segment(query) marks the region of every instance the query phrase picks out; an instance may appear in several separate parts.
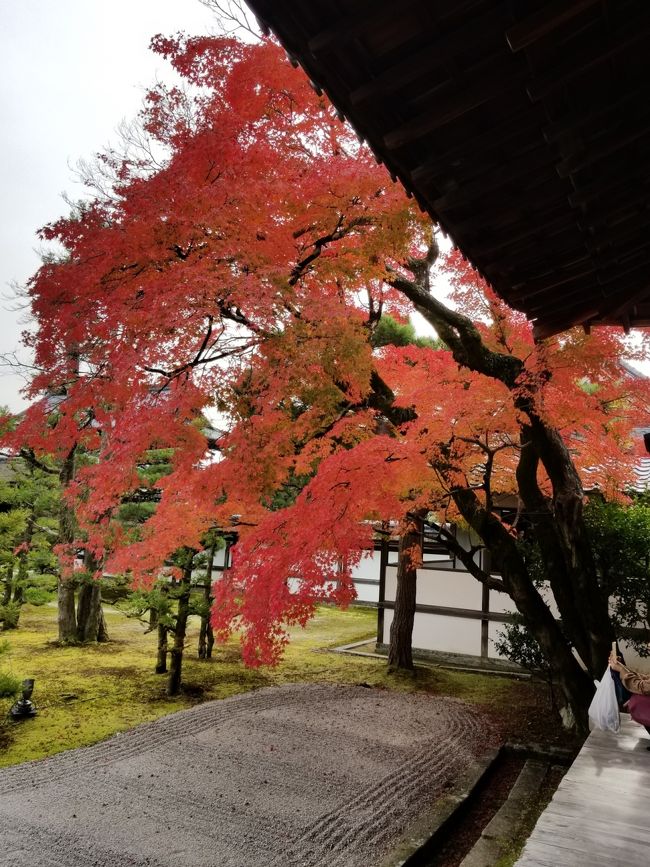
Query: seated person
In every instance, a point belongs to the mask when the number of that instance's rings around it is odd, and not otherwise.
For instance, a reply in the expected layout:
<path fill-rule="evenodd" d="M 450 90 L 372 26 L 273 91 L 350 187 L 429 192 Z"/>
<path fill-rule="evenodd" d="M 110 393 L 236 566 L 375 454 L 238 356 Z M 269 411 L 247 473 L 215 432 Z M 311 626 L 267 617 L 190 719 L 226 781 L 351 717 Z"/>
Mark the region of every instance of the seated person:
<path fill-rule="evenodd" d="M 617 657 L 615 653 L 611 653 L 609 660 L 609 666 L 612 671 L 618 673 L 623 687 L 633 695 L 650 697 L 650 675 L 645 675 L 637 673 L 625 666 L 621 659 Z M 646 730 L 650 735 L 650 726 L 645 725 Z M 633 719 L 636 719 L 633 710 L 631 713 Z M 650 750 L 650 746 L 646 748 Z"/>
<path fill-rule="evenodd" d="M 615 654 L 611 653 L 609 660 L 609 666 L 612 671 L 619 673 L 621 682 L 626 689 L 632 694 L 645 695 L 650 695 L 650 675 L 639 674 L 628 668 L 624 664 L 621 658 L 617 658 Z"/>

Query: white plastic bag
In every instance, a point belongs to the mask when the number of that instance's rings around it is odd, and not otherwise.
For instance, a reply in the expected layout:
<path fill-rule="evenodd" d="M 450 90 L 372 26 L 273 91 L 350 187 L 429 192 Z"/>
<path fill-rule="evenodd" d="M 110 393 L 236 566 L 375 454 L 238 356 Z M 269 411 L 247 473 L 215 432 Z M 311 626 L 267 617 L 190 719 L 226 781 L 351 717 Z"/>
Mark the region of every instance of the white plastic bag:
<path fill-rule="evenodd" d="M 600 682 L 595 681 L 597 688 L 588 710 L 588 715 L 593 724 L 594 728 L 606 731 L 618 732 L 620 728 L 620 719 L 614 681 L 608 666 Z"/>

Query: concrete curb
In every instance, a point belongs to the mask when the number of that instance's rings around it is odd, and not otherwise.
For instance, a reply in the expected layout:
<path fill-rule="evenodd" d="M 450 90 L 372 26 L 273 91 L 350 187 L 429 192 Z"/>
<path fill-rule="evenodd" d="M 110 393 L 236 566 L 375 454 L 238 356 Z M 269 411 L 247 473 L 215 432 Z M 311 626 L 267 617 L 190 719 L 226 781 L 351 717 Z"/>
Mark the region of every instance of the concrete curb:
<path fill-rule="evenodd" d="M 461 863 L 460 867 L 493 867 L 514 837 L 531 810 L 530 800 L 538 791 L 548 771 L 549 763 L 527 759 L 508 797 L 484 829 L 479 839 Z"/>
<path fill-rule="evenodd" d="M 498 676 L 510 679 L 523 680 L 530 680 L 532 675 L 528 672 L 488 667 L 481 667 L 443 659 L 434 659 L 426 656 L 422 657 L 415 656 L 414 660 L 416 668 L 429 669 L 442 669 L 450 671 L 458 671 L 466 673 L 483 674 L 490 676 Z M 327 652 L 345 655 L 349 655 L 380 660 L 387 662 L 387 654 L 361 649 L 365 646 L 377 644 L 374 638 L 360 641 L 334 648 L 328 648 Z"/>

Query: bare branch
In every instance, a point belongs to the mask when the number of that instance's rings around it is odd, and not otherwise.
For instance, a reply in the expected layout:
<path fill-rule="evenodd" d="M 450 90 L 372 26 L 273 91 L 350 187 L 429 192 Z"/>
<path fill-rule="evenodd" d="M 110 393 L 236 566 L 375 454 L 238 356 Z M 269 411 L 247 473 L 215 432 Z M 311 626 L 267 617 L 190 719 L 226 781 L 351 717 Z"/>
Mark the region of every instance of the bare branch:
<path fill-rule="evenodd" d="M 260 29 L 248 10 L 242 0 L 199 0 L 203 5 L 215 13 L 219 28 L 225 35 L 244 32 L 258 40 L 262 39 Z"/>
<path fill-rule="evenodd" d="M 502 592 L 505 592 L 503 582 L 481 568 L 475 560 L 473 555 L 482 548 L 473 547 L 469 551 L 463 547 L 452 533 L 443 526 L 439 524 L 439 535 L 443 537 L 445 544 L 458 560 L 460 560 L 473 577 L 490 589 Z"/>

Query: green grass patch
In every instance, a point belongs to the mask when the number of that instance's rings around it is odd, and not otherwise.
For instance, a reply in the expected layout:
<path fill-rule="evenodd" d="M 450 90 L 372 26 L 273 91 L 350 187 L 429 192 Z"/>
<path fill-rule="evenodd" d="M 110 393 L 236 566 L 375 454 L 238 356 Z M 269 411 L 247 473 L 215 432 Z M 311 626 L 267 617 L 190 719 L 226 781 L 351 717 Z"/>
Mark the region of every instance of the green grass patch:
<path fill-rule="evenodd" d="M 298 682 L 344 684 L 364 683 L 373 687 L 447 695 L 492 709 L 528 702 L 537 709 L 537 693 L 530 684 L 520 684 L 506 678 L 420 667 L 416 676 L 389 673 L 383 660 L 329 653 L 327 649 L 371 637 L 376 632 L 376 610 L 356 606 L 345 612 L 322 606 L 306 629 L 294 628 L 283 662 L 274 669 L 248 669 L 242 664 L 236 639 L 223 646 L 215 645 L 212 660 L 197 659 L 198 619 L 190 620 L 183 669 L 184 694 L 172 700 L 165 695 L 166 675 L 155 675 L 156 633 L 145 634 L 144 625 L 107 606 L 106 616 L 111 642 L 100 645 L 57 647 L 56 608 L 52 605 L 40 607 L 25 605 L 18 630 L 11 632 L 8 651 L 3 655 L 3 670 L 13 678 L 34 677 L 36 682 L 33 698 L 39 712 L 37 717 L 17 724 L 5 719 L 0 730 L 0 766 L 46 757 L 61 751 L 92 744 L 131 727 L 206 700 L 219 699 L 261 687 Z M 5 717 L 12 701 L 0 700 L 0 714 Z"/>

